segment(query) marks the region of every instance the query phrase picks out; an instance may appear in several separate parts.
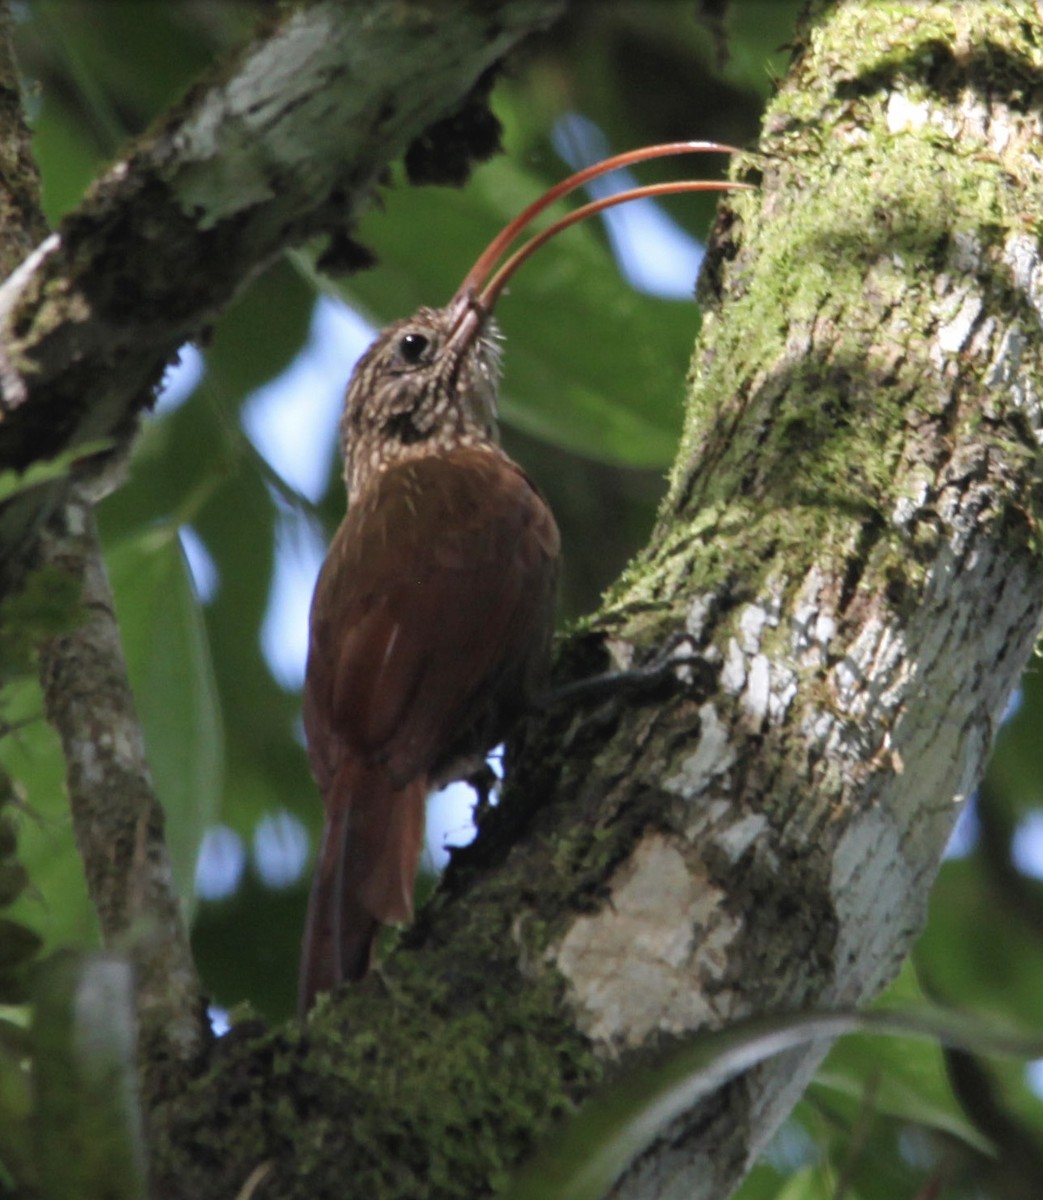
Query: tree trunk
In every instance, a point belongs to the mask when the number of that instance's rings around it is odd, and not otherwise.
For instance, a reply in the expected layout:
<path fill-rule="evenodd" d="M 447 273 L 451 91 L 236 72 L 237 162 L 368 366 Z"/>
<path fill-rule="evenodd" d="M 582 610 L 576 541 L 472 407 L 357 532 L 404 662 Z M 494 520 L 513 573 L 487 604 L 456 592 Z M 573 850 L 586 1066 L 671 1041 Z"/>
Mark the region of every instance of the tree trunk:
<path fill-rule="evenodd" d="M 151 1111 L 155 1185 L 163 1197 L 233 1196 L 260 1163 L 272 1162 L 262 1196 L 472 1197 L 489 1195 L 573 1107 L 667 1036 L 725 1024 L 752 1013 L 859 1004 L 891 980 L 922 923 L 927 894 L 961 803 L 978 781 L 1001 713 L 1039 634 L 1043 578 L 1038 555 L 1041 275 L 1040 74 L 1043 20 L 1038 7 L 1012 1 L 813 5 L 796 43 L 794 66 L 766 114 L 762 144 L 739 167 L 760 189 L 730 200 L 703 275 L 704 324 L 693 364 L 687 428 L 654 538 L 595 618 L 568 640 L 559 663 L 562 679 L 673 654 L 675 673 L 655 688 L 592 692 L 527 723 L 510 752 L 506 794 L 379 973 L 281 1030 L 239 1026 Z M 819 1056 L 812 1050 L 751 1073 L 675 1123 L 617 1184 L 615 1196 L 725 1198 L 799 1095 Z"/>

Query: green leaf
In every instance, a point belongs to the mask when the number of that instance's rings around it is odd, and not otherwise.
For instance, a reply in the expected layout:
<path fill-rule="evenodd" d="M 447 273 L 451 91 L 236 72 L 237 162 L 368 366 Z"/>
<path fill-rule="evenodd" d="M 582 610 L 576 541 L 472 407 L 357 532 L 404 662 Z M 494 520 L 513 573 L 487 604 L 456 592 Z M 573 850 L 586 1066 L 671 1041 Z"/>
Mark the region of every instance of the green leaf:
<path fill-rule="evenodd" d="M 799 0 L 742 0 L 742 4 L 732 4 L 724 11 L 728 30 L 728 57 L 722 65 L 724 78 L 765 98 L 770 94 L 773 79 L 784 76 L 787 66 L 787 44 L 791 37 L 800 7 Z"/>
<path fill-rule="evenodd" d="M 16 728 L 0 741 L 0 761 L 16 783 L 23 803 L 12 813 L 17 822 L 17 852 L 31 883 L 10 908 L 7 914 L 37 930 L 48 949 L 62 945 L 95 946 L 100 943 L 96 920 L 88 898 L 82 865 L 74 841 L 65 786 L 65 767 L 59 737 L 43 717 L 43 698 L 36 678 L 25 677 L 8 684 L 3 690 L 3 715 Z"/>
<path fill-rule="evenodd" d="M 205 830 L 216 819 L 222 790 L 223 748 L 221 719 L 204 623 L 176 530 L 167 525 L 123 541 L 106 555 L 129 674 L 145 736 L 153 779 L 167 818 L 166 835 L 180 896 L 191 898 L 196 858 Z"/>
<path fill-rule="evenodd" d="M 276 261 L 250 284 L 221 317 L 206 348 L 207 384 L 224 406 L 236 412 L 255 390 L 269 382 L 287 368 L 306 342 L 316 294 L 312 279 L 303 277 L 291 260 L 283 258 Z"/>
<path fill-rule="evenodd" d="M 69 448 L 50 459 L 36 461 L 24 471 L 9 469 L 0 471 L 0 503 L 4 503 L 12 497 L 43 484 L 68 476 L 76 465 L 91 456 L 110 449 L 114 444 L 111 439 L 97 439 Z"/>
<path fill-rule="evenodd" d="M 628 1076 L 591 1101 L 567 1127 L 552 1149 L 522 1170 L 503 1194 L 506 1200 L 601 1200 L 630 1162 L 646 1149 L 670 1122 L 743 1072 L 787 1050 L 850 1033 L 869 1032 L 942 1040 L 949 1044 L 982 1052 L 1030 1058 L 1043 1056 L 1043 1038 L 997 1031 L 991 1024 L 959 1014 L 926 1008 L 912 1011 L 809 1013 L 752 1019 L 723 1030 L 700 1034 L 679 1044 L 659 1066 Z"/>
<path fill-rule="evenodd" d="M 817 1074 L 808 1095 L 813 1099 L 816 1093 L 829 1094 L 833 1107 L 843 1107 L 854 1121 L 869 1088 L 872 1092 L 873 1111 L 895 1119 L 927 1126 L 961 1140 L 980 1153 L 989 1153 L 990 1143 L 966 1118 L 952 1093 L 940 1044 L 929 1040 L 885 1039 L 857 1033 L 836 1043 Z M 912 1007 L 926 1004 L 909 959 L 881 1001 L 883 1005 Z"/>
<path fill-rule="evenodd" d="M 41 942 L 38 934 L 24 925 L 0 916 L 0 970 L 7 970 L 33 957 L 40 948 Z"/>
<path fill-rule="evenodd" d="M 132 974 L 128 964 L 112 955 L 85 956 L 62 951 L 39 968 L 34 990 L 34 1013 L 31 1029 L 37 1158 L 44 1200 L 103 1197 L 107 1200 L 144 1200 L 146 1193 L 142 1122 L 136 1094 L 135 1035 Z"/>
<path fill-rule="evenodd" d="M 790 1177 L 776 1194 L 773 1200 L 835 1200 L 836 1194 L 835 1183 L 828 1178 L 826 1173 L 819 1167 L 809 1167 L 796 1172 Z M 845 1200 L 858 1200 L 858 1196 L 849 1189 L 844 1194 Z"/>
<path fill-rule="evenodd" d="M 33 1175 L 30 1126 L 32 1101 L 31 1084 L 26 1063 L 27 1050 L 25 1031 L 0 1020 L 0 1163 L 20 1181 L 28 1182 Z"/>

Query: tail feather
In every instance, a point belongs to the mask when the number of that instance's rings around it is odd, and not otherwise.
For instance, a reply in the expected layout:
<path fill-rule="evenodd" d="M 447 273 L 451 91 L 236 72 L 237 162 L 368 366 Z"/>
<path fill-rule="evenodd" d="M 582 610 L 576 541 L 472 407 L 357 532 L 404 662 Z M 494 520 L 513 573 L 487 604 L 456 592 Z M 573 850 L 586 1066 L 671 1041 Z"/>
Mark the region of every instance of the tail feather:
<path fill-rule="evenodd" d="M 426 779 L 420 778 L 395 791 L 383 771 L 350 760 L 341 765 L 326 796 L 326 816 L 306 921 L 299 980 L 299 1009 L 302 1015 L 310 1008 L 316 995 L 345 980 L 354 981 L 365 977 L 371 962 L 374 943 L 382 924 L 402 922 L 411 918 L 413 893 L 423 835 Z"/>

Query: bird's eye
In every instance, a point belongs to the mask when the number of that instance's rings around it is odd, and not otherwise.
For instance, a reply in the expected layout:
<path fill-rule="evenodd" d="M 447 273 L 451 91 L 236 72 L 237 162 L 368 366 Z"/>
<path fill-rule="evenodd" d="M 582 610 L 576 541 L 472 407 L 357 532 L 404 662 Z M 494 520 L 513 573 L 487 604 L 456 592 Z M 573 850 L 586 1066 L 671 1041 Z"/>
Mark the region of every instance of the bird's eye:
<path fill-rule="evenodd" d="M 400 356 L 406 364 L 415 365 L 421 362 L 430 344 L 429 339 L 422 334 L 415 332 L 404 334 L 399 342 L 398 349 Z"/>

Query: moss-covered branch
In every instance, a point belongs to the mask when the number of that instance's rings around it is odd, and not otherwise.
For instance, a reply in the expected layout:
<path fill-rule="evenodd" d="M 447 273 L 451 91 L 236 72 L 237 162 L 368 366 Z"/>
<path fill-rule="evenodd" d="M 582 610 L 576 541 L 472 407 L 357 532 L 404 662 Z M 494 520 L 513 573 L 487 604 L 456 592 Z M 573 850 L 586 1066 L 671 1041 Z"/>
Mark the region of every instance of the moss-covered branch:
<path fill-rule="evenodd" d="M 39 173 L 31 153 L 29 130 L 24 119 L 18 71 L 12 48 L 11 31 L 12 15 L 5 3 L 0 8 L 0 277 L 7 276 L 30 251 L 46 232 L 41 210 Z"/>

